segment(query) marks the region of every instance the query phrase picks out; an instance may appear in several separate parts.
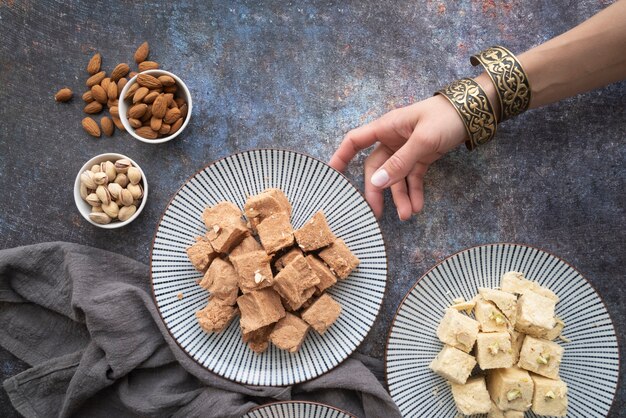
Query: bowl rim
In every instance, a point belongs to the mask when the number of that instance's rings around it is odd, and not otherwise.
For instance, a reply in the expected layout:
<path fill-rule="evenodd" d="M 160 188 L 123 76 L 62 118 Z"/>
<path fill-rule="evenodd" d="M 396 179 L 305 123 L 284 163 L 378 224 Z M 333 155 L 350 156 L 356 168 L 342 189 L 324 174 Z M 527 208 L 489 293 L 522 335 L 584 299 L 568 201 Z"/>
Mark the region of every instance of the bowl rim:
<path fill-rule="evenodd" d="M 75 179 L 74 186 L 74 198 L 75 204 L 80 214 L 92 225 L 105 229 L 114 229 L 122 227 L 134 221 L 142 211 L 147 201 L 148 191 L 148 183 L 144 172 L 139 165 L 131 158 L 123 154 L 110 152 L 99 154 L 93 157 L 85 163 L 79 171 Z M 83 172 L 89 169 L 94 165 L 109 160 L 125 159 L 129 160 L 141 172 L 143 187 L 143 195 L 141 203 L 134 214 L 127 221 L 117 221 L 106 224 L 99 224 L 93 221 L 89 217 L 90 211 L 87 211 L 87 207 L 91 208 L 88 203 L 84 201 L 80 195 L 80 177 Z"/>
<path fill-rule="evenodd" d="M 189 123 L 192 112 L 192 98 L 189 90 L 186 84 L 176 75 L 168 71 L 159 69 L 153 69 L 137 73 L 136 75 L 130 78 L 120 93 L 120 99 L 118 104 L 119 118 L 126 131 L 136 139 L 142 142 L 150 144 L 159 144 L 167 142 L 175 138 L 183 132 Z M 139 74 L 147 74 L 151 75 L 155 74 L 162 75 L 167 75 L 175 79 L 177 83 L 181 86 L 186 96 L 187 100 L 188 111 L 185 120 L 179 130 L 173 134 L 166 137 L 155 139 L 147 139 L 142 137 L 135 133 L 135 129 L 130 125 L 126 116 L 126 112 L 128 107 L 124 99 L 123 99 L 131 85 L 135 83 Z"/>
<path fill-rule="evenodd" d="M 409 289 L 401 300 L 394 314 L 387 331 L 383 357 L 384 377 L 384 383 L 388 392 L 391 397 L 391 392 L 389 387 L 388 364 L 389 341 L 396 321 L 402 307 L 410 295 L 421 281 L 439 266 L 449 259 L 457 256 L 465 252 L 484 247 L 503 246 L 503 245 L 524 247 L 543 252 L 557 259 L 569 267 L 574 271 L 588 284 L 598 297 L 609 317 L 615 335 L 618 336 L 614 321 L 606 302 L 593 283 L 579 270 L 572 264 L 560 256 L 551 251 L 539 246 L 519 242 L 501 241 L 474 245 L 454 252 L 444 257 L 438 261 L 419 277 Z M 616 399 L 621 387 L 621 379 L 617 379 L 612 401 L 609 407 L 607 416 L 610 416 L 616 403 Z M 621 347 L 617 338 L 617 369 L 621 371 Z"/>
<path fill-rule="evenodd" d="M 301 400 L 288 400 L 284 401 L 276 401 L 258 405 L 254 407 L 249 410 L 244 415 L 244 417 L 249 414 L 266 408 L 270 408 L 274 406 L 286 405 L 293 404 L 304 404 L 308 405 L 319 406 L 327 408 L 336 412 L 342 413 L 351 418 L 356 418 L 355 415 L 343 409 L 327 404 L 321 402 Z"/>

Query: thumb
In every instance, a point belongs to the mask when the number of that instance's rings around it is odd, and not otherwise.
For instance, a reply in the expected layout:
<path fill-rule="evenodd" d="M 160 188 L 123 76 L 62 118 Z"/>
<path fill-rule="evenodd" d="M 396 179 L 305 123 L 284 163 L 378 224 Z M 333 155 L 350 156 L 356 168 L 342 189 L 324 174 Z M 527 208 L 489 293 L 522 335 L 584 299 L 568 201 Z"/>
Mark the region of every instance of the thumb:
<path fill-rule="evenodd" d="M 417 162 L 423 158 L 436 151 L 436 145 L 433 141 L 427 140 L 420 135 L 416 129 L 405 144 L 397 151 L 373 174 L 370 180 L 373 186 L 382 189 L 386 188 L 405 178 L 410 172 Z"/>

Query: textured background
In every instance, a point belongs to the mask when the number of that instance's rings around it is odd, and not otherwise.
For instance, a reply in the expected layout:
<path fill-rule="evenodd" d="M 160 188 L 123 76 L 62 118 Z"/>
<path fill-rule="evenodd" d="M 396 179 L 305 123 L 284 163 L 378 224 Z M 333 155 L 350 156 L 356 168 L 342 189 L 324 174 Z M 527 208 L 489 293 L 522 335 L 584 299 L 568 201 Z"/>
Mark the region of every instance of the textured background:
<path fill-rule="evenodd" d="M 518 53 L 571 28 L 610 3 L 601 1 L 516 1 L 320 2 L 317 6 L 298 1 L 265 3 L 182 1 L 113 2 L 0 1 L 0 248 L 62 239 L 103 248 L 147 262 L 153 233 L 167 202 L 184 180 L 208 163 L 236 151 L 258 147 L 276 147 L 300 150 L 327 161 L 345 132 L 392 109 L 426 97 L 445 82 L 476 73 L 468 63 L 469 54 L 498 42 Z M 547 249 L 575 265 L 593 284 L 605 300 L 616 326 L 621 346 L 626 348 L 626 293 L 624 269 L 626 262 L 626 83 L 621 83 L 525 114 L 500 126 L 498 140 L 470 154 L 460 148 L 435 164 L 426 178 L 426 210 L 408 222 L 399 223 L 394 210 L 387 210 L 381 222 L 387 241 L 390 269 L 388 293 L 380 317 L 359 351 L 382 358 L 388 328 L 400 300 L 420 275 L 443 257 L 469 246 L 494 242 L 520 242 Z M 151 58 L 186 81 L 195 102 L 191 124 L 180 138 L 162 146 L 143 144 L 122 133 L 101 140 L 86 136 L 80 125 L 86 62 L 95 51 L 102 52 L 104 68 L 110 71 L 117 62 L 131 62 L 134 49 L 146 39 L 151 43 Z M 75 175 L 85 161 L 102 152 L 120 152 L 138 161 L 150 182 L 150 199 L 139 219 L 125 229 L 108 231 L 95 228 L 82 219 L 73 203 L 72 188 Z M 0 380 L 28 367 L 4 351 L 0 355 Z M 53 94 L 62 86 L 70 86 L 78 96 L 68 104 L 54 103 Z M 611 413 L 626 417 L 626 389 L 622 386 Z M 348 176 L 361 186 L 363 154 L 349 169 Z M 0 416 L 14 415 L 3 390 L 0 394 Z"/>

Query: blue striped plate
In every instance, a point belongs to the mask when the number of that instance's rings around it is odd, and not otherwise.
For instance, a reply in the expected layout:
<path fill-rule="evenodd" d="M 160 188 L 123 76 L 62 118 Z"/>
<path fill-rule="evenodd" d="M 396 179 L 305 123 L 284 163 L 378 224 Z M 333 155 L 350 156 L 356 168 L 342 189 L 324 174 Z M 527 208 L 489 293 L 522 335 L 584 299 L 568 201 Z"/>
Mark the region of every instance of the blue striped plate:
<path fill-rule="evenodd" d="M 355 418 L 354 416 L 346 412 L 324 404 L 302 401 L 289 401 L 285 402 L 278 402 L 255 407 L 241 418 Z"/>
<path fill-rule="evenodd" d="M 619 374 L 619 356 L 615 329 L 603 301 L 588 281 L 574 268 L 556 256 L 535 248 L 513 244 L 494 244 L 471 248 L 452 255 L 426 273 L 408 293 L 398 309 L 390 330 L 386 351 L 386 371 L 388 387 L 392 397 L 405 417 L 438 418 L 453 417 L 457 414 L 450 390 L 445 380 L 432 372 L 427 366 L 442 348 L 442 343 L 437 339 L 436 330 L 445 308 L 451 305 L 453 299 L 462 296 L 468 301 L 478 293 L 478 287 L 498 287 L 502 274 L 511 270 L 525 273 L 526 277 L 548 287 L 560 297 L 556 313 L 566 324 L 563 335 L 571 340 L 568 344 L 556 339 L 565 349 L 560 371 L 561 377 L 569 387 L 568 417 L 585 418 L 607 416 L 615 396 Z M 536 417 L 532 412 L 527 412 L 525 417 Z"/>
<path fill-rule="evenodd" d="M 342 175 L 321 161 L 297 152 L 261 149 L 238 153 L 215 162 L 194 175 L 180 188 L 167 207 L 157 228 L 151 254 L 151 273 L 154 298 L 162 318 L 170 333 L 184 351 L 201 365 L 221 376 L 245 384 L 275 386 L 289 385 L 314 378 L 332 369 L 348 357 L 364 339 L 378 315 L 386 286 L 387 262 L 385 247 L 379 226 L 370 208 L 356 188 Z M 338 237 L 342 238 L 361 261 L 359 267 L 345 280 L 340 281 L 327 292 L 341 304 L 342 312 L 338 320 L 323 336 L 310 331 L 299 353 L 292 354 L 273 347 L 261 355 L 254 353 L 242 341 L 237 319 L 224 332 L 208 335 L 198 326 L 194 313 L 206 305 L 208 293 L 195 283 L 201 277 L 188 260 L 185 249 L 195 241 L 195 237 L 207 233 L 201 215 L 204 208 L 223 200 L 231 201 L 242 208 L 247 196 L 259 193 L 268 187 L 277 187 L 285 192 L 293 206 L 292 223 L 297 229 L 320 209 L 324 210 L 330 227 Z"/>

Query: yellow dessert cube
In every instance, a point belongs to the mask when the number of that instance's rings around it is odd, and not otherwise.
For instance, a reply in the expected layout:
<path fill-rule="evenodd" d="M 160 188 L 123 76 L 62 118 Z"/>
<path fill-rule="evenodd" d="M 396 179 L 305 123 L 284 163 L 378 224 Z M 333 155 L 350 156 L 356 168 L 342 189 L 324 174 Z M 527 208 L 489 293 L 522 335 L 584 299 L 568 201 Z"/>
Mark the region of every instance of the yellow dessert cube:
<path fill-rule="evenodd" d="M 559 375 L 559 369 L 562 358 L 565 349 L 555 342 L 542 339 L 538 339 L 531 336 L 527 335 L 524 340 L 519 357 L 518 366 L 524 369 L 552 379 L 557 379 Z"/>
<path fill-rule="evenodd" d="M 533 292 L 527 292 L 520 297 L 517 304 L 517 317 L 515 325 L 515 329 L 520 332 L 539 338 L 554 328 L 556 324 L 555 315 L 555 301 Z"/>
<path fill-rule="evenodd" d="M 513 366 L 514 362 L 511 344 L 511 335 L 507 332 L 502 332 L 484 333 L 480 332 L 477 337 L 476 359 L 481 369 L 485 370 L 499 368 L 504 368 Z"/>
<path fill-rule="evenodd" d="M 555 380 L 540 376 L 535 374 L 530 374 L 535 386 L 535 389 L 532 405 L 532 411 L 538 415 L 544 415 L 560 417 L 565 417 L 567 413 L 568 400 L 567 397 L 567 387 L 566 383 L 559 379 Z"/>
<path fill-rule="evenodd" d="M 482 298 L 487 301 L 493 302 L 498 308 L 507 318 L 512 325 L 514 325 L 516 321 L 517 301 L 517 297 L 510 293 L 495 289 L 479 288 L 479 293 Z"/>
<path fill-rule="evenodd" d="M 472 371 L 476 364 L 476 361 L 474 357 L 454 347 L 445 344 L 441 351 L 430 364 L 429 368 L 448 381 L 459 384 L 465 384 Z"/>
<path fill-rule="evenodd" d="M 524 412 L 522 411 L 508 410 L 510 411 L 502 411 L 492 402 L 492 406 L 486 418 L 524 418 Z"/>
<path fill-rule="evenodd" d="M 514 330 L 510 330 L 511 341 L 511 345 L 513 357 L 513 363 L 515 364 L 519 361 L 519 356 L 525 335 Z"/>
<path fill-rule="evenodd" d="M 534 292 L 555 301 L 555 303 L 559 301 L 559 297 L 547 288 L 541 286 L 536 282 L 526 279 L 523 273 L 512 271 L 506 273 L 502 276 L 500 289 L 505 292 L 514 293 L 522 295 L 530 291 Z"/>
<path fill-rule="evenodd" d="M 476 320 L 480 323 L 480 327 L 483 332 L 506 332 L 508 328 L 508 321 L 502 312 L 492 303 L 481 298 L 477 298 L 474 310 Z"/>
<path fill-rule="evenodd" d="M 520 411 L 525 411 L 529 409 L 531 405 L 533 393 L 533 382 L 528 372 L 516 367 L 489 370 L 487 377 L 487 386 L 491 398 L 499 409 L 503 411 L 513 410 Z"/>
<path fill-rule="evenodd" d="M 488 413 L 491 408 L 491 401 L 486 386 L 484 377 L 475 377 L 467 380 L 467 381 L 463 386 L 455 383 L 451 383 L 451 390 L 457 408 L 460 413 L 466 415 L 481 414 Z"/>
<path fill-rule="evenodd" d="M 438 339 L 444 343 L 457 348 L 467 353 L 471 351 L 475 343 L 477 336 L 479 327 L 479 323 L 475 320 L 467 316 L 460 313 L 454 309 L 449 308 L 445 310 L 445 314 L 438 327 L 437 332 Z"/>

